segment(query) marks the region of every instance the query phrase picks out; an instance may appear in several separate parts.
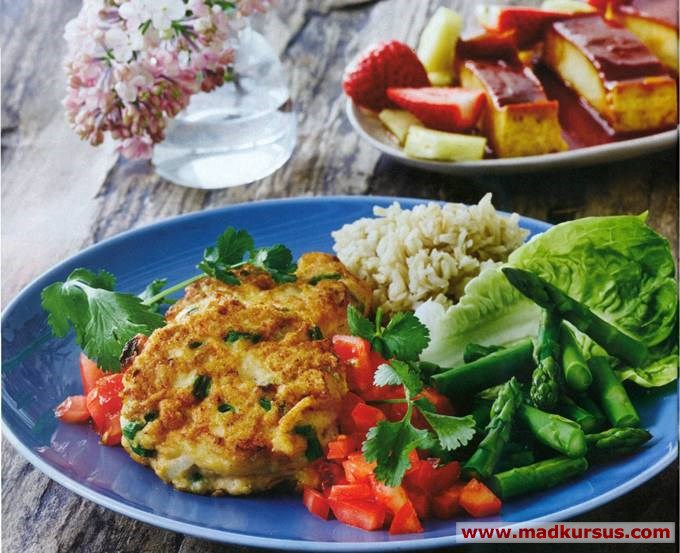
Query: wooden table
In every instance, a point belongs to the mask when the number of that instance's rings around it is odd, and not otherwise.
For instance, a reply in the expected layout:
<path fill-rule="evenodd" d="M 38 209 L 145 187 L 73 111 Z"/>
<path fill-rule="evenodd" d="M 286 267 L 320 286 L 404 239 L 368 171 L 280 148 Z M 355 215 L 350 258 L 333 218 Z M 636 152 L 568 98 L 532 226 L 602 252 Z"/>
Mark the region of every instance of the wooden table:
<path fill-rule="evenodd" d="M 96 149 L 79 141 L 66 124 L 60 103 L 64 88 L 60 61 L 64 54 L 63 26 L 79 9 L 79 0 L 3 2 L 2 15 L 2 225 L 3 305 L 40 272 L 82 248 L 127 229 L 181 213 L 252 200 L 303 195 L 350 194 L 397 195 L 476 203 L 486 191 L 491 191 L 497 208 L 553 222 L 591 215 L 639 213 L 648 209 L 650 224 L 670 239 L 676 259 L 678 250 L 678 156 L 674 149 L 636 160 L 575 170 L 507 177 L 451 177 L 412 170 L 382 157 L 353 133 L 345 116 L 340 84 L 343 67 L 356 52 L 379 39 L 396 38 L 414 44 L 426 20 L 440 2 L 404 0 L 365 2 L 357 0 L 281 1 L 281 7 L 264 21 L 264 31 L 286 64 L 299 119 L 298 143 L 291 160 L 277 173 L 261 181 L 228 190 L 209 192 L 178 187 L 156 176 L 149 163 L 118 160 L 110 143 Z M 31 466 L 3 440 L 2 459 L 3 552 L 144 551 L 239 551 L 243 548 L 215 544 L 161 530 L 105 510 L 59 486 Z M 671 521 L 677 518 L 677 464 L 626 496 L 578 518 L 583 521 Z M 469 16 L 474 6 L 471 0 L 447 1 Z M 575 547 L 552 545 L 557 550 Z"/>

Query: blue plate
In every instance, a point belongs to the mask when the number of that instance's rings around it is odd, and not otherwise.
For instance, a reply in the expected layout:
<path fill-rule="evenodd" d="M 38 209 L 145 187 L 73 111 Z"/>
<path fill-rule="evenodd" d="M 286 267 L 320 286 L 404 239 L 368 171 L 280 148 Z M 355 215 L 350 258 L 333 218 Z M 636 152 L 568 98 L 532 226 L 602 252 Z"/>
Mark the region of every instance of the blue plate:
<path fill-rule="evenodd" d="M 287 244 L 297 256 L 312 250 L 331 251 L 331 231 L 362 216 L 371 216 L 372 205 L 389 205 L 395 198 L 373 197 L 339 197 L 331 198 L 306 198 L 251 203 L 178 217 L 119 235 L 85 250 L 42 275 L 28 287 L 8 306 L 2 318 L 2 413 L 4 434 L 21 454 L 52 479 L 80 495 L 114 511 L 163 528 L 211 540 L 300 551 L 344 551 L 414 549 L 455 544 L 456 522 L 429 521 L 422 535 L 391 536 L 386 532 L 365 532 L 336 522 L 323 522 L 306 511 L 299 497 L 277 493 L 238 498 L 203 497 L 175 491 L 156 477 L 152 471 L 132 461 L 121 448 L 102 447 L 91 427 L 57 423 L 51 410 L 68 395 L 82 393 L 78 367 L 79 350 L 72 336 L 57 340 L 51 336 L 40 303 L 40 291 L 51 282 L 64 279 L 74 267 L 105 268 L 118 276 L 120 290 L 141 291 L 152 278 L 167 277 L 174 283 L 192 275 L 203 250 L 229 225 L 249 230 L 258 245 Z M 512 522 L 563 520 L 612 500 L 653 477 L 673 461 L 677 454 L 677 394 L 673 387 L 641 394 L 635 400 L 643 423 L 655 436 L 648 446 L 636 455 L 593 468 L 578 480 L 546 492 L 507 502 L 497 520 Z M 546 230 L 550 225 L 523 217 L 520 224 L 535 234 Z M 403 207 L 413 207 L 417 200 L 399 199 Z"/>

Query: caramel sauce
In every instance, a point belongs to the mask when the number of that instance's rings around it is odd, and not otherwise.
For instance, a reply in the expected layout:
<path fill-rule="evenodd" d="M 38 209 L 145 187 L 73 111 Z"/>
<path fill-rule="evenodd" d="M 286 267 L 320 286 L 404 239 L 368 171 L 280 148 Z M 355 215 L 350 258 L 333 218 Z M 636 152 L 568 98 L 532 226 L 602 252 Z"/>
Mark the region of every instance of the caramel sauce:
<path fill-rule="evenodd" d="M 593 64 L 598 71 L 605 85 L 618 81 L 634 79 L 667 74 L 666 70 L 661 63 L 647 47 L 634 35 L 624 28 L 614 26 L 605 22 L 599 15 L 588 15 L 558 22 L 553 25 L 553 30 L 580 50 Z"/>
<path fill-rule="evenodd" d="M 530 103 L 547 100 L 546 96 L 540 83 L 528 67 L 520 65 L 509 65 L 503 61 L 495 62 L 478 60 L 480 61 L 466 61 L 465 66 L 478 76 L 485 84 L 493 102 L 499 107 L 511 104 Z"/>

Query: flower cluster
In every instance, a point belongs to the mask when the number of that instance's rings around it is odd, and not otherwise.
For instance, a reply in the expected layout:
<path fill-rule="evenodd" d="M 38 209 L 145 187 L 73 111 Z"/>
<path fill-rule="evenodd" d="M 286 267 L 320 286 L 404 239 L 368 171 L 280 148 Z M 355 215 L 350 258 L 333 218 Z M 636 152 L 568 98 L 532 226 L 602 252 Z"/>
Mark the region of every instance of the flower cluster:
<path fill-rule="evenodd" d="M 65 33 L 68 49 L 65 63 L 68 79 L 68 93 L 63 103 L 72 126 L 79 135 L 94 145 L 100 144 L 107 132 L 120 142 L 119 151 L 127 158 L 150 158 L 154 144 L 163 141 L 167 118 L 172 117 L 188 105 L 191 95 L 201 91 L 210 91 L 224 83 L 226 69 L 233 61 L 237 31 L 246 16 L 266 10 L 272 0 L 84 0 L 80 14 L 66 25 Z"/>

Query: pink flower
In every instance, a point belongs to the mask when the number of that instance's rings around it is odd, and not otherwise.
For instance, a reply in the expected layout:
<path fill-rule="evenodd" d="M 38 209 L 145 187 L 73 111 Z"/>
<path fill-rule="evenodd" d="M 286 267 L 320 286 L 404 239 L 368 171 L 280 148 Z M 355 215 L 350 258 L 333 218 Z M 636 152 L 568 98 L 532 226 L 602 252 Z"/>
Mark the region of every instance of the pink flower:
<path fill-rule="evenodd" d="M 77 17 L 66 25 L 64 36 L 69 46 L 65 66 L 67 73 L 67 97 L 62 101 L 72 127 L 81 137 L 94 145 L 101 144 L 105 133 L 122 142 L 118 150 L 125 156 L 132 158 L 149 158 L 155 143 L 163 140 L 167 119 L 174 116 L 187 106 L 192 95 L 202 91 L 209 91 L 223 84 L 226 66 L 233 63 L 235 32 L 241 25 L 243 18 L 255 12 L 267 9 L 273 3 L 267 0 L 237 0 L 235 9 L 227 3 L 208 0 L 139 0 L 83 0 L 82 8 Z"/>

